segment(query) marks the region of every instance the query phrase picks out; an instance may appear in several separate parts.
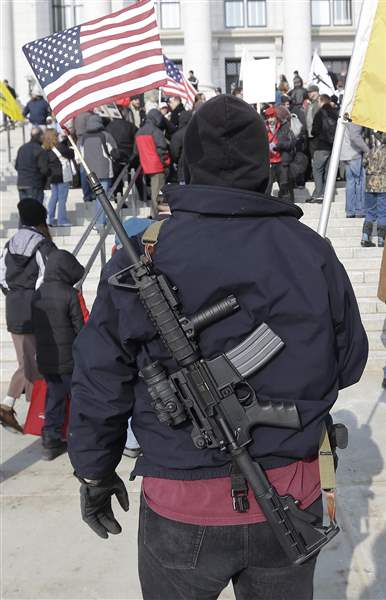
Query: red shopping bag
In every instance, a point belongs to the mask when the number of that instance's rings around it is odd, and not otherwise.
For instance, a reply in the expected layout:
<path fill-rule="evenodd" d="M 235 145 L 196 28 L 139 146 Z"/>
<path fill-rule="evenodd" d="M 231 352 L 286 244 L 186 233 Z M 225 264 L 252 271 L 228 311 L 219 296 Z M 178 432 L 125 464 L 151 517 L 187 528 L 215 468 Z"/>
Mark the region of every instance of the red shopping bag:
<path fill-rule="evenodd" d="M 26 421 L 24 425 L 24 433 L 34 435 L 40 436 L 44 424 L 45 406 L 45 402 L 47 387 L 47 385 L 44 379 L 40 380 L 37 380 L 34 384 L 29 408 Z"/>
<path fill-rule="evenodd" d="M 44 379 L 34 382 L 30 405 L 24 427 L 24 434 L 28 434 L 32 435 L 41 436 L 45 420 L 45 408 L 47 385 Z M 67 398 L 66 405 L 66 413 L 63 431 L 64 437 L 67 438 L 68 425 L 69 419 L 69 409 L 70 405 L 69 398 Z"/>
<path fill-rule="evenodd" d="M 24 434 L 40 436 L 42 435 L 42 429 L 44 425 L 45 417 L 45 405 L 47 389 L 47 385 L 44 379 L 40 379 L 34 382 L 30 404 L 24 428 Z M 85 322 L 88 320 L 89 314 L 83 295 L 79 291 L 78 296 Z M 64 432 L 66 438 L 67 436 L 68 425 L 69 419 L 69 397 L 67 401 L 65 422 L 64 425 Z"/>
<path fill-rule="evenodd" d="M 86 323 L 89 317 L 89 311 L 86 305 L 85 300 L 81 291 L 78 292 L 78 297 L 80 305 L 84 319 L 85 324 Z"/>

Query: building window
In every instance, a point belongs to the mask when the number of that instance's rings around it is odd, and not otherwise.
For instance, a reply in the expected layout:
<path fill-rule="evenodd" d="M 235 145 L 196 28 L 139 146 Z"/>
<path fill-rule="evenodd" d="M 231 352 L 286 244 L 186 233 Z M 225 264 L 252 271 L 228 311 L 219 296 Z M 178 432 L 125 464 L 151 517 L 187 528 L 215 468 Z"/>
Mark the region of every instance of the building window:
<path fill-rule="evenodd" d="M 350 61 L 350 57 L 323 57 L 323 61 L 332 79 L 335 86 L 338 81 L 343 81 L 343 84 L 346 80 Z"/>
<path fill-rule="evenodd" d="M 81 12 L 82 2 L 78 0 L 52 0 L 52 28 L 54 33 L 71 27 L 77 25 L 81 22 Z"/>
<path fill-rule="evenodd" d="M 352 24 L 352 13 L 351 0 L 312 0 L 312 25 L 317 26 L 328 26 L 332 25 L 339 26 Z"/>
<path fill-rule="evenodd" d="M 180 0 L 158 0 L 158 12 L 159 18 L 158 22 L 161 29 L 180 29 Z"/>
<path fill-rule="evenodd" d="M 230 28 L 235 27 L 242 28 L 246 26 L 251 27 L 262 27 L 266 26 L 266 0 L 225 0 L 225 26 Z"/>
<path fill-rule="evenodd" d="M 239 85 L 240 68 L 241 64 L 241 59 L 225 59 L 225 74 L 226 92 L 231 93 L 233 89 Z"/>
<path fill-rule="evenodd" d="M 334 0 L 333 5 L 334 25 L 352 25 L 352 13 L 351 0 Z"/>
<path fill-rule="evenodd" d="M 330 25 L 330 0 L 312 0 L 312 25 L 317 26 L 326 26 Z"/>
<path fill-rule="evenodd" d="M 244 4 L 243 0 L 225 0 L 225 19 L 226 27 L 244 27 Z"/>

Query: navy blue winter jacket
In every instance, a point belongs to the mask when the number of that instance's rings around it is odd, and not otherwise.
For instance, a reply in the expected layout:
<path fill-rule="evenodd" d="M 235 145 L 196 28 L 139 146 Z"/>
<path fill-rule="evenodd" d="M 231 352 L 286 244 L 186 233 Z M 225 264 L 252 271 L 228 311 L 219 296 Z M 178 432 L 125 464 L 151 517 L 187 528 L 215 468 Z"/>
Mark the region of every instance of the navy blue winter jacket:
<path fill-rule="evenodd" d="M 51 114 L 51 110 L 48 102 L 41 97 L 30 99 L 23 111 L 23 115 L 29 118 L 29 120 L 32 124 L 37 126 L 41 125 L 45 125 L 47 117 Z"/>
<path fill-rule="evenodd" d="M 321 426 L 338 396 L 338 390 L 359 381 L 367 359 L 368 346 L 354 294 L 346 273 L 329 243 L 298 220 L 303 216 L 299 208 L 282 200 L 234 188 L 189 185 L 166 187 L 166 195 L 173 213 L 163 226 L 154 257 L 155 267 L 177 285 L 185 314 L 189 315 L 233 292 L 242 309 L 204 331 L 199 339 L 204 357 L 211 357 L 234 347 L 262 322 L 266 322 L 285 342 L 284 350 L 249 381 L 258 394 L 295 401 L 303 424 L 300 432 L 261 426 L 254 430 L 251 452 L 266 467 L 274 467 L 317 454 Z M 127 420 L 132 414 L 134 432 L 143 450 L 143 456 L 137 462 L 134 473 L 175 479 L 199 479 L 223 476 L 229 473 L 228 455 L 215 450 L 197 450 L 190 439 L 190 424 L 174 430 L 158 422 L 145 387 L 138 375 L 138 369 L 150 360 L 161 360 L 168 369 L 173 367 L 135 293 L 109 286 L 106 278 L 129 264 L 121 249 L 106 266 L 89 321 L 76 340 L 69 450 L 71 461 L 80 476 L 99 479 L 114 471 L 120 460 L 126 438 Z"/>

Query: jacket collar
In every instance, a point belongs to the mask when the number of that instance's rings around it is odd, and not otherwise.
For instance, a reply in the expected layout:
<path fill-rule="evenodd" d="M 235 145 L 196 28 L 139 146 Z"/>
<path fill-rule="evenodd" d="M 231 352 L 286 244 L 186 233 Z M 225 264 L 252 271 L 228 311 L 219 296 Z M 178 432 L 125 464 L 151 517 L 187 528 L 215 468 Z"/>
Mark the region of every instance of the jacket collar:
<path fill-rule="evenodd" d="M 300 219 L 303 215 L 302 210 L 290 201 L 250 191 L 232 188 L 200 185 L 169 185 L 164 188 L 163 192 L 172 212 L 187 212 L 208 215 L 249 217 L 284 216 L 290 216 Z"/>

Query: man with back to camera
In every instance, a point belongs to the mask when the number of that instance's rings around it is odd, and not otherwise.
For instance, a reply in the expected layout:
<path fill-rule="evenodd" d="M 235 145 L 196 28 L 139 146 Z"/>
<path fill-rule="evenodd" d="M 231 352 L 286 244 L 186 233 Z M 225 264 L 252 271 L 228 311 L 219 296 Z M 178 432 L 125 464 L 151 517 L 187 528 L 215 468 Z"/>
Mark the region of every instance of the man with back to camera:
<path fill-rule="evenodd" d="M 30 141 L 23 144 L 18 150 L 15 162 L 15 169 L 17 172 L 17 187 L 20 200 L 28 197 L 43 203 L 44 199 L 44 191 L 46 180 L 46 176 L 42 167 L 43 164 L 42 159 L 45 155 L 45 151 L 42 146 L 43 132 L 41 128 L 34 126 L 31 130 L 31 136 Z"/>
<path fill-rule="evenodd" d="M 198 341 L 204 358 L 214 357 L 236 346 L 264 321 L 285 343 L 284 349 L 256 374 L 247 379 L 258 395 L 295 401 L 303 428 L 299 431 L 260 426 L 254 429 L 249 452 L 263 467 L 279 494 L 291 494 L 305 511 L 320 518 L 322 507 L 317 454 L 322 427 L 340 390 L 359 381 L 366 363 L 368 346 L 352 287 L 330 244 L 299 221 L 303 213 L 298 206 L 265 195 L 269 177 L 268 143 L 263 121 L 253 108 L 238 98 L 222 95 L 209 100 L 191 119 L 185 139 L 185 186 L 168 186 L 164 191 L 172 213 L 161 229 L 153 257 L 154 268 L 177 287 L 184 314 L 191 315 L 233 292 L 241 308 L 231 316 L 205 329 Z M 101 537 L 122 532 L 111 508 L 111 495 L 116 495 L 124 511 L 130 507 L 124 482 L 114 473 L 124 449 L 128 416 L 133 416 L 133 430 L 143 450 L 132 475 L 143 476 L 139 532 L 139 573 L 144 600 L 215 600 L 231 580 L 238 600 L 260 598 L 311 600 L 316 557 L 297 567 L 292 564 L 280 546 L 249 489 L 249 511 L 235 512 L 231 498 L 230 456 L 217 450 L 199 450 L 193 445 L 189 422 L 174 429 L 158 421 L 139 370 L 158 359 L 170 374 L 176 369 L 135 293 L 108 285 L 108 278 L 130 264 L 123 251 L 118 251 L 105 269 L 89 321 L 74 344 L 75 363 L 69 442 L 70 458 L 81 484 L 82 519 Z"/>

